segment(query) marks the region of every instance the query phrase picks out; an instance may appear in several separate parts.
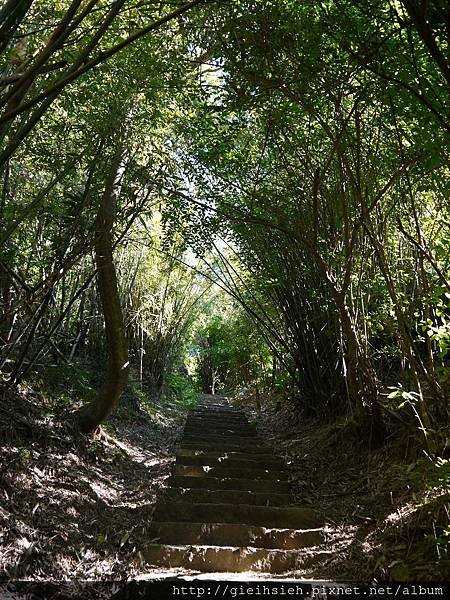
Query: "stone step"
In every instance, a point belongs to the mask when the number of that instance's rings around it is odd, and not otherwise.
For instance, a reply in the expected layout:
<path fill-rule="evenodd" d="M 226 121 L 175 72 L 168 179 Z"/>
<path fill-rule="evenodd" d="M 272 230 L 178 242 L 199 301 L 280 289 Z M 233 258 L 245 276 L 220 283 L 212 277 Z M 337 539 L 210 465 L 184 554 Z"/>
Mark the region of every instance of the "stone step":
<path fill-rule="evenodd" d="M 248 428 L 252 430 L 256 430 L 257 428 L 246 421 L 242 420 L 230 419 L 226 418 L 218 419 L 214 419 L 204 416 L 206 417 L 191 417 L 186 420 L 186 425 L 199 426 L 203 426 L 206 424 L 209 426 L 218 428 L 223 427 Z"/>
<path fill-rule="evenodd" d="M 209 419 L 218 421 L 220 420 L 229 421 L 234 420 L 232 421 L 248 422 L 247 418 L 243 413 L 239 411 L 225 410 L 196 410 L 188 415 L 187 418 L 194 418 Z"/>
<path fill-rule="evenodd" d="M 207 452 L 211 451 L 222 452 L 234 452 L 245 453 L 253 455 L 262 455 L 270 453 L 271 449 L 267 446 L 261 443 L 257 445 L 253 444 L 225 444 L 217 442 L 204 442 L 200 440 L 190 441 L 182 440 L 180 450 L 193 450 Z"/>
<path fill-rule="evenodd" d="M 224 413 L 229 414 L 233 416 L 237 416 L 242 418 L 246 418 L 245 413 L 241 410 L 235 407 L 227 406 L 216 406 L 212 407 L 200 405 L 195 408 L 194 410 L 190 412 L 188 416 L 199 413 L 212 414 L 219 412 L 220 413 Z"/>
<path fill-rule="evenodd" d="M 171 475 L 167 481 L 168 485 L 175 487 L 215 490 L 232 490 L 276 493 L 289 493 L 290 486 L 288 481 L 234 479 L 226 478 L 200 477 L 185 476 L 175 475 Z"/>
<path fill-rule="evenodd" d="M 247 418 L 243 411 L 229 406 L 213 407 L 198 406 L 198 407 L 188 414 L 189 417 L 195 415 L 199 414 L 206 415 L 223 415 L 245 419 Z"/>
<path fill-rule="evenodd" d="M 157 503 L 154 515 L 154 521 L 181 521 L 211 523 L 219 522 L 224 523 L 237 523 L 251 525 L 259 525 L 272 528 L 283 528 L 302 529 L 317 528 L 323 526 L 322 520 L 315 511 L 308 507 L 272 507 L 240 504 L 240 505 L 222 503 L 217 505 L 200 503 L 194 504 L 187 502 L 180 502 L 166 503 L 161 501 Z"/>
<path fill-rule="evenodd" d="M 222 437 L 231 436 L 255 438 L 258 434 L 253 428 L 240 428 L 226 427 L 220 428 L 212 427 L 205 423 L 201 426 L 185 426 L 183 433 L 183 435 L 187 437 L 192 436 L 199 436 L 201 437 L 205 435 Z"/>
<path fill-rule="evenodd" d="M 229 428 L 228 429 L 216 430 L 205 425 L 205 427 L 185 428 L 183 434 L 183 439 L 193 438 L 198 439 L 203 439 L 206 437 L 211 440 L 215 439 L 220 441 L 224 440 L 237 438 L 240 441 L 245 440 L 251 443 L 259 442 L 259 440 L 257 432 L 250 430 L 237 430 Z"/>
<path fill-rule="evenodd" d="M 256 461 L 279 461 L 284 467 L 285 462 L 277 456 L 271 452 L 261 453 L 255 454 L 247 452 L 231 451 L 201 449 L 181 448 L 177 451 L 177 456 L 201 457 L 204 456 L 210 458 L 232 457 L 238 459 Z"/>
<path fill-rule="evenodd" d="M 248 426 L 256 428 L 255 426 L 250 424 L 247 419 L 243 418 L 244 417 L 226 416 L 219 417 L 208 415 L 199 415 L 195 414 L 190 416 L 186 419 L 186 423 L 187 422 L 201 423 L 206 422 L 217 425 L 227 424 L 228 425 L 244 426 Z"/>
<path fill-rule="evenodd" d="M 291 496 L 285 493 L 257 492 L 253 492 L 245 490 L 208 490 L 170 487 L 165 490 L 165 498 L 176 501 L 217 504 L 224 503 L 270 506 L 286 506 L 291 504 Z"/>
<path fill-rule="evenodd" d="M 198 414 L 195 414 L 188 416 L 186 422 L 202 423 L 206 421 L 209 423 L 221 425 L 222 424 L 244 425 L 251 426 L 248 421 L 245 417 L 231 416 L 219 417 L 210 415 Z"/>
<path fill-rule="evenodd" d="M 231 417 L 241 418 L 246 418 L 243 412 L 239 410 L 230 408 L 221 407 L 217 408 L 198 408 L 188 416 L 195 416 L 199 415 L 207 417 L 209 416 L 214 417 L 226 418 Z"/>
<path fill-rule="evenodd" d="M 247 468 L 231 467 L 219 465 L 218 466 L 198 465 L 186 465 L 175 463 L 171 471 L 175 475 L 195 477 L 203 477 L 241 479 L 268 480 L 283 481 L 287 480 L 289 476 L 288 471 L 274 470 L 253 467 Z"/>
<path fill-rule="evenodd" d="M 201 422 L 207 421 L 216 424 L 221 424 L 225 423 L 227 424 L 246 425 L 250 426 L 250 424 L 246 418 L 242 416 L 228 415 L 211 415 L 207 414 L 193 413 L 187 417 L 186 422 L 194 421 Z"/>
<path fill-rule="evenodd" d="M 246 455 L 241 453 L 237 456 L 238 453 L 215 453 L 199 455 L 188 455 L 177 453 L 176 458 L 176 463 L 184 465 L 224 466 L 234 468 L 255 468 L 273 470 L 285 470 L 285 465 L 282 461 L 275 458 L 250 458 Z"/>
<path fill-rule="evenodd" d="M 156 541 L 160 544 L 192 545 L 235 546 L 241 547 L 246 546 L 275 549 L 289 550 L 315 546 L 322 544 L 324 540 L 324 533 L 322 529 L 297 530 L 287 529 L 269 529 L 262 527 L 230 523 L 207 523 L 153 522 L 149 529 L 149 536 L 152 541 Z"/>
<path fill-rule="evenodd" d="M 199 415 L 207 417 L 211 417 L 222 418 L 222 417 L 229 418 L 233 418 L 246 419 L 245 414 L 241 411 L 235 409 L 223 407 L 213 408 L 201 408 L 201 406 L 187 416 L 195 416 Z"/>
<path fill-rule="evenodd" d="M 144 557 L 150 565 L 167 568 L 183 568 L 203 572 L 236 572 L 253 571 L 263 573 L 283 573 L 311 566 L 316 562 L 332 555 L 330 552 L 316 552 L 292 550 L 274 550 L 255 548 L 204 546 L 185 546 L 150 544 L 144 552 Z"/>
<path fill-rule="evenodd" d="M 244 437 L 230 434 L 220 434 L 210 435 L 206 432 L 202 433 L 190 433 L 183 436 L 183 441 L 188 443 L 197 442 L 213 443 L 217 445 L 219 443 L 226 447 L 227 445 L 244 446 L 249 446 L 258 442 L 253 436 Z"/>
<path fill-rule="evenodd" d="M 197 407 L 204 407 L 208 408 L 213 407 L 217 407 L 236 408 L 230 404 L 227 400 L 223 399 L 214 401 L 206 400 L 208 401 L 200 401 L 197 403 Z"/>
<path fill-rule="evenodd" d="M 201 402 L 197 403 L 196 408 L 202 408 L 210 409 L 210 408 L 214 409 L 218 408 L 221 409 L 225 408 L 226 409 L 238 410 L 241 412 L 239 408 L 233 405 L 227 401 L 223 402 L 212 402 L 212 403 L 208 401 L 209 402 Z"/>

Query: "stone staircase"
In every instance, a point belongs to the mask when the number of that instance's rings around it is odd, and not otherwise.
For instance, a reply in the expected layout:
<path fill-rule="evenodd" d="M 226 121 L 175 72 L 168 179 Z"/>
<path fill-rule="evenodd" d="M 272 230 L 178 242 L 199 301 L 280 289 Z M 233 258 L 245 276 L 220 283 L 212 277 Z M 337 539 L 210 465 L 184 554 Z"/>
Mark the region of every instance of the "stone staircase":
<path fill-rule="evenodd" d="M 255 571 L 261 573 L 284 573 L 305 569 L 328 553 L 319 547 L 324 541 L 323 523 L 315 511 L 308 507 L 292 505 L 289 490 L 288 473 L 284 464 L 259 437 L 241 410 L 232 407 L 223 399 L 215 397 L 203 400 L 187 420 L 181 447 L 177 454 L 169 485 L 156 507 L 150 530 L 151 543 L 144 554 L 149 563 L 157 568 L 184 569 L 205 572 L 234 572 Z"/>

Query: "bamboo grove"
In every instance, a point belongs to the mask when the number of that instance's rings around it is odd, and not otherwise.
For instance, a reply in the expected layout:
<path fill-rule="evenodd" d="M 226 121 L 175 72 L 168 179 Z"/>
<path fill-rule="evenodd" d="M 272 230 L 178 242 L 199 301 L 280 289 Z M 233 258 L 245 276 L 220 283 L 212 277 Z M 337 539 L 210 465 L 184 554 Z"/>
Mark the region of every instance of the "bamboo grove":
<path fill-rule="evenodd" d="M 254 385 L 290 390 L 299 412 L 329 419 L 343 413 L 351 415 L 371 444 L 383 441 L 387 422 L 400 411 L 422 433 L 424 446 L 433 453 L 443 447 L 448 420 L 448 369 L 450 285 L 448 275 L 450 241 L 448 191 L 449 82 L 448 9 L 442 0 L 305 1 L 273 0 L 226 2 L 154 3 L 131 0 L 8 0 L 0 10 L 1 200 L 0 210 L 1 364 L 3 386 L 17 386 L 48 364 L 106 365 L 100 391 L 77 414 L 81 428 L 91 431 L 107 417 L 119 399 L 130 371 L 159 395 L 194 361 L 204 387 Z"/>

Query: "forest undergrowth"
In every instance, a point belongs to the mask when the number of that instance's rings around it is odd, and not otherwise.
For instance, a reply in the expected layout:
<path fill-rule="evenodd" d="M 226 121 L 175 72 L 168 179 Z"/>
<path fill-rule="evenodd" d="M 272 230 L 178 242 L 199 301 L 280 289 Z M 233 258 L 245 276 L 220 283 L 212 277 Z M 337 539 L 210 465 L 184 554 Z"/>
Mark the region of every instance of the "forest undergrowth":
<path fill-rule="evenodd" d="M 78 389 L 67 390 L 68 382 L 60 377 L 52 378 L 50 390 L 48 374 L 46 383 L 22 384 L 18 391 L 3 390 L 0 425 L 1 452 L 0 473 L 0 560 L 2 580 L 84 580 L 121 579 L 137 576 L 145 567 L 141 551 L 148 542 L 147 529 L 151 521 L 157 494 L 169 472 L 185 416 L 185 408 L 170 402 L 150 402 L 144 392 L 131 381 L 119 407 L 104 426 L 92 437 L 81 435 L 71 424 L 66 404 L 61 402 L 61 397 L 88 394 L 90 382 L 78 380 Z"/>
<path fill-rule="evenodd" d="M 450 558 L 448 551 L 449 496 L 448 489 L 450 475 L 447 461 L 434 461 L 421 450 L 419 437 L 407 427 L 399 436 L 398 423 L 392 424 L 393 434 L 387 436 L 386 444 L 372 450 L 360 436 L 354 422 L 347 417 L 337 418 L 332 422 L 316 418 L 301 418 L 293 401 L 282 400 L 274 394 L 249 394 L 248 390 L 237 392 L 234 400 L 258 426 L 261 432 L 279 455 L 286 459 L 290 469 L 294 493 L 299 504 L 309 504 L 320 511 L 328 525 L 327 548 L 333 552 L 332 557 L 317 561 L 313 568 L 301 577 L 342 581 L 431 581 L 450 580 Z"/>
<path fill-rule="evenodd" d="M 189 405 L 172 400 L 154 401 L 132 380 L 121 403 L 105 425 L 92 437 L 82 435 L 73 428 L 67 406 L 61 400 L 68 395 L 82 397 L 89 393 L 91 383 L 82 369 L 71 380 L 73 389 L 68 390 L 63 371 L 49 369 L 45 381 L 24 384 L 16 391 L 3 391 L 1 430 L 0 513 L 2 536 L 0 540 L 1 578 L 19 580 L 104 580 L 137 578 L 148 575 L 149 569 L 142 557 L 142 550 L 149 541 L 147 529 L 151 522 L 156 499 L 169 473 Z M 327 524 L 327 548 L 333 552 L 331 558 L 319 559 L 308 572 L 290 574 L 295 577 L 336 580 L 435 581 L 450 578 L 450 563 L 447 552 L 448 494 L 448 463 L 434 461 L 418 449 L 420 445 L 410 430 L 405 429 L 405 435 L 389 437 L 381 448 L 371 450 L 359 438 L 353 422 L 348 417 L 331 421 L 299 418 L 295 405 L 272 393 L 255 395 L 246 389 L 235 394 L 233 400 L 257 423 L 261 434 L 289 464 L 295 497 L 299 504 L 310 504 L 322 513 Z"/>

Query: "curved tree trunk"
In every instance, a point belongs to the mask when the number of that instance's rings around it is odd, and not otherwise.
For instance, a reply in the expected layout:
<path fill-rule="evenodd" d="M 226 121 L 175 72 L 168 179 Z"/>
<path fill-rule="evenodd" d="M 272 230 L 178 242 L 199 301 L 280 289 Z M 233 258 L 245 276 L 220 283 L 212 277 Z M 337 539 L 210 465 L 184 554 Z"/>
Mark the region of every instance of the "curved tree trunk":
<path fill-rule="evenodd" d="M 93 432 L 110 414 L 118 402 L 128 378 L 129 362 L 127 342 L 125 331 L 112 250 L 112 229 L 117 199 L 120 189 L 120 180 L 124 170 L 123 163 L 123 154 L 120 150 L 114 158 L 110 174 L 105 185 L 105 189 L 96 219 L 95 246 L 95 259 L 98 272 L 97 279 L 99 295 L 104 317 L 108 357 L 104 380 L 97 397 L 81 408 L 77 416 L 80 429 L 86 433 Z"/>

